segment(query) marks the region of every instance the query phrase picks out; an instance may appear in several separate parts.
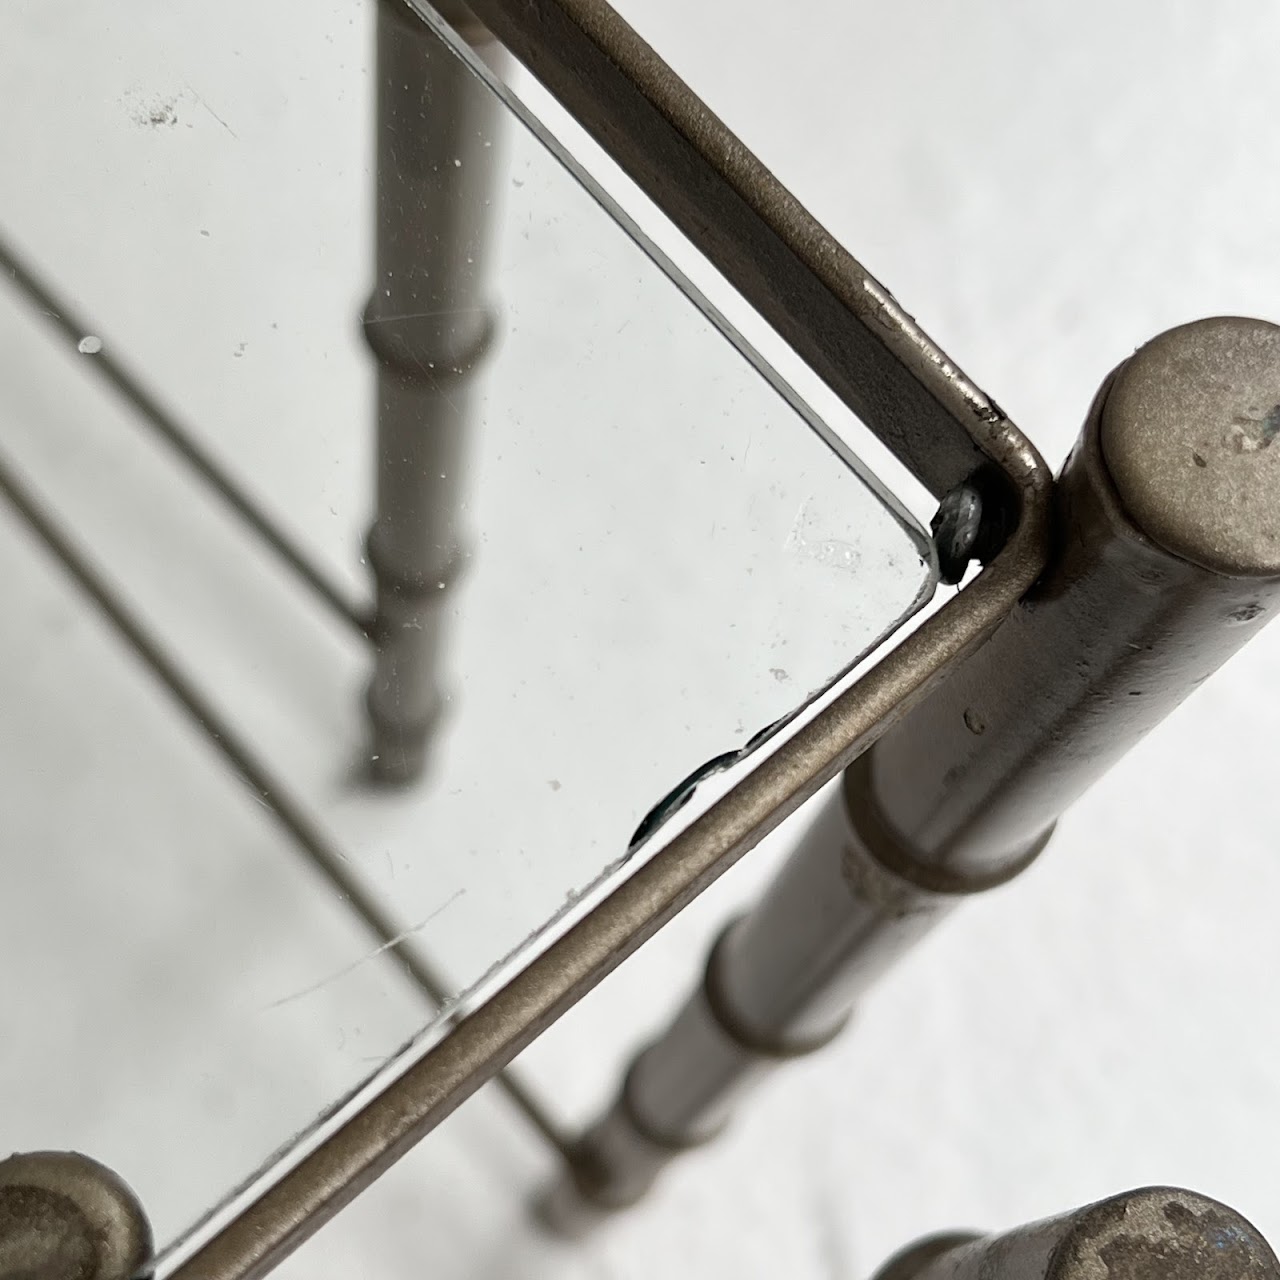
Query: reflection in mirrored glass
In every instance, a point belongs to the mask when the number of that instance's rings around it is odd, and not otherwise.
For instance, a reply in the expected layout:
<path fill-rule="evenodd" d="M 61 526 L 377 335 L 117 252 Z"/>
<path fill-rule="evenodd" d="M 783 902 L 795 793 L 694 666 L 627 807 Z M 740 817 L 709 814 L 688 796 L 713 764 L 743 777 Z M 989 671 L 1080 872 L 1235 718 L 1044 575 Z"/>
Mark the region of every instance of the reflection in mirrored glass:
<path fill-rule="evenodd" d="M 489 989 L 529 961 L 584 892 L 639 865 L 701 804 L 700 784 L 739 763 L 926 599 L 934 580 L 926 535 L 539 133 L 471 55 L 397 7 L 165 3 L 41 5 L 19 0 L 0 14 L 0 73 L 11 108 L 0 131 L 5 267 L 0 278 L 0 555 L 12 624 L 0 632 L 0 824 L 8 850 L 0 876 L 0 1025 L 16 1029 L 1 1068 L 4 1135 L 12 1148 L 80 1148 L 118 1169 L 139 1192 L 169 1242 L 438 1017 L 420 987 L 428 963 L 444 996 Z"/>

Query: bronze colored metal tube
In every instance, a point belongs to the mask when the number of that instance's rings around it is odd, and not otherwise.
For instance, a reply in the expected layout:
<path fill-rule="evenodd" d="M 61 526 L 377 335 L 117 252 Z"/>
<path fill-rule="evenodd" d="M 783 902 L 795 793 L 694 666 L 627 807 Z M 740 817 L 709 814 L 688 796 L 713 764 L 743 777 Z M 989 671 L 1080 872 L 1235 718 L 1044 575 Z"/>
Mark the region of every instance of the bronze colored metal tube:
<path fill-rule="evenodd" d="M 66 1280 L 83 1277 L 93 1280 L 133 1280 L 152 1258 L 152 1231 L 134 1192 L 111 1169 L 79 1153 L 49 1151 L 14 1154 L 0 1161 L 0 1280 Z"/>
<path fill-rule="evenodd" d="M 1275 1253 L 1255 1227 L 1236 1211 L 1204 1196 L 1181 1190 L 1157 1187 L 1129 1192 L 1055 1218 L 982 1239 L 964 1235 L 941 1236 L 922 1241 L 895 1257 L 876 1275 L 875 1280 L 1192 1280 L 1278 1280 L 1280 1269 Z"/>
<path fill-rule="evenodd" d="M 720 938 L 699 989 L 666 1033 L 639 1056 L 613 1109 L 576 1144 L 570 1175 L 545 1202 L 551 1219 L 567 1231 L 640 1197 L 671 1155 L 716 1133 L 740 1091 L 777 1061 L 816 1048 L 839 1031 L 862 992 L 954 904 L 1015 877 L 1045 846 L 1058 815 L 1264 624 L 1280 601 L 1280 451 L 1268 448 L 1280 429 L 1280 328 L 1259 321 L 1223 317 L 1180 327 L 1152 341 L 1106 380 L 1056 487 L 1050 565 L 1010 618 L 946 680 L 853 764 L 761 901 Z"/>

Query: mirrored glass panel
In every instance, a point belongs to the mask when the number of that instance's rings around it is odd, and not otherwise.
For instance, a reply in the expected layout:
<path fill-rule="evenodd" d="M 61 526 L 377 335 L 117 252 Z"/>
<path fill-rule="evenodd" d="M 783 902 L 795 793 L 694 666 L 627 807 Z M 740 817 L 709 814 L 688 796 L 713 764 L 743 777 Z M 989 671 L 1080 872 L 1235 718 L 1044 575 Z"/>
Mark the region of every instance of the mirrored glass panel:
<path fill-rule="evenodd" d="M 769 749 L 770 736 L 925 601 L 935 582 L 927 535 L 491 77 L 495 49 L 470 50 L 403 8 L 354 2 L 7 1 L 0 21 L 0 551 L 5 620 L 0 632 L 0 1134 L 7 1149 L 76 1148 L 107 1162 L 135 1186 L 168 1244 L 396 1054 L 446 1031 L 438 1002 L 475 1000 L 525 965 L 581 901 L 639 866 L 706 802 L 697 784 Z"/>

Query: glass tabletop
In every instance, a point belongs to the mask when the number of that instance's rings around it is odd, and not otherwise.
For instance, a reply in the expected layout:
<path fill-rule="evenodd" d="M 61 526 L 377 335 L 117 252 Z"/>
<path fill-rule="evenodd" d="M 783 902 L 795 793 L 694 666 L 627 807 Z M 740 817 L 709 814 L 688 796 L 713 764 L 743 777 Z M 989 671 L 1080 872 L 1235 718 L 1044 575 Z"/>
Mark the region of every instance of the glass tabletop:
<path fill-rule="evenodd" d="M 8 621 L 0 632 L 0 903 L 1 1139 L 10 1150 L 76 1148 L 112 1166 L 138 1190 L 163 1244 L 171 1243 L 379 1068 L 447 1032 L 446 1013 L 484 999 L 597 895 L 661 847 L 704 804 L 702 784 L 769 750 L 770 737 L 929 598 L 936 574 L 927 534 L 532 118 L 490 68 L 435 17 L 362 5 L 134 0 L 125 6 L 11 0 L 0 16 L 0 192 L 0 556 Z"/>

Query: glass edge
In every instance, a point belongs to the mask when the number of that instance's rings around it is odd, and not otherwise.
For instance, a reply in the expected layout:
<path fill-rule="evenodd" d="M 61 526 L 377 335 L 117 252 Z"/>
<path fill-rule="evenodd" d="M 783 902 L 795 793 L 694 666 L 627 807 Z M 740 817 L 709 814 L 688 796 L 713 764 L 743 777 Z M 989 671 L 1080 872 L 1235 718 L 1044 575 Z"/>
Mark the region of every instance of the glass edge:
<path fill-rule="evenodd" d="M 738 352 L 751 367 L 847 467 L 866 486 L 910 538 L 930 576 L 937 580 L 937 560 L 933 540 L 921 523 L 842 438 L 806 402 L 609 193 L 569 152 L 524 102 L 475 53 L 465 39 L 425 0 L 386 0 L 392 3 L 403 3 L 517 119 L 688 300 Z"/>

